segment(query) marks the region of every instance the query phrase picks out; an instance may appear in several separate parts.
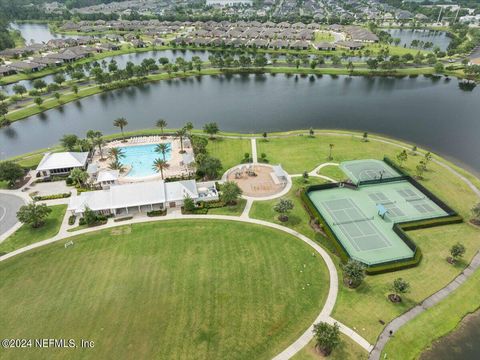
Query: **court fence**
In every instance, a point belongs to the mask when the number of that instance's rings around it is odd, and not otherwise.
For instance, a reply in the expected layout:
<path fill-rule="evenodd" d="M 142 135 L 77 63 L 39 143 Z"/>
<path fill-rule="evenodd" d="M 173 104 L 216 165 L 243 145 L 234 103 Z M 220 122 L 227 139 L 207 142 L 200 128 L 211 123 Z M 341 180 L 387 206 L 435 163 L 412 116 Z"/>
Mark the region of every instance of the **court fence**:
<path fill-rule="evenodd" d="M 438 226 L 462 223 L 463 219 L 459 214 L 450 207 L 403 170 L 399 168 L 393 161 L 386 157 L 383 160 L 402 175 L 391 181 L 397 181 L 401 180 L 409 182 L 429 198 L 444 211 L 448 214 L 444 216 L 410 221 L 398 223 L 394 223 L 393 230 L 400 239 L 412 250 L 413 254 L 410 258 L 406 258 L 393 260 L 375 264 L 366 264 L 366 273 L 370 275 L 385 273 L 418 266 L 422 258 L 422 254 L 421 250 L 407 234 L 407 231 L 429 228 Z M 301 198 L 305 208 L 312 219 L 320 224 L 328 238 L 332 241 L 338 255 L 343 263 L 346 263 L 351 257 L 340 240 L 310 198 L 309 193 L 315 191 L 343 187 L 348 183 L 330 183 L 308 186 L 301 194 Z M 391 182 L 390 179 L 377 179 L 367 184 L 387 182 Z M 357 188 L 361 186 L 360 182 L 359 185 L 353 187 Z M 347 188 L 352 188 L 351 184 Z"/>

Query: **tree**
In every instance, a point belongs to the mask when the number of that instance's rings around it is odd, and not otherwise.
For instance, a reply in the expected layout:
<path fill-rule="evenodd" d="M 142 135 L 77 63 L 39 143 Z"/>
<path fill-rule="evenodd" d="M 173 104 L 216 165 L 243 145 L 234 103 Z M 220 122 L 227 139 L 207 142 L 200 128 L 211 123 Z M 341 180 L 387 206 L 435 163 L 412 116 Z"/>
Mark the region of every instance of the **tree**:
<path fill-rule="evenodd" d="M 109 157 L 117 161 L 120 159 L 125 157 L 124 151 L 120 148 L 116 147 L 109 149 Z"/>
<path fill-rule="evenodd" d="M 155 152 L 162 154 L 163 160 L 166 161 L 166 154 L 167 152 L 170 148 L 169 144 L 165 143 L 159 143 L 155 148 Z"/>
<path fill-rule="evenodd" d="M 280 200 L 274 207 L 274 211 L 278 212 L 280 214 L 278 218 L 279 218 L 279 220 L 283 222 L 288 221 L 288 213 L 293 209 L 294 205 L 292 201 L 288 199 L 280 199 Z"/>
<path fill-rule="evenodd" d="M 73 93 L 76 95 L 78 94 L 79 90 L 78 86 L 77 85 L 73 85 L 72 88 Z"/>
<path fill-rule="evenodd" d="M 480 221 L 480 203 L 477 203 L 472 209 L 471 211 L 475 221 Z"/>
<path fill-rule="evenodd" d="M 54 98 L 55 97 L 58 102 L 59 100 L 61 96 L 62 95 L 58 92 L 55 92 L 54 94 Z"/>
<path fill-rule="evenodd" d="M 314 135 L 315 133 L 313 128 L 311 127 L 309 131 L 309 135 L 310 137 L 314 137 Z"/>
<path fill-rule="evenodd" d="M 223 202 L 228 205 L 231 204 L 231 205 L 236 204 L 236 203 L 238 199 L 242 194 L 243 193 L 239 186 L 235 182 L 231 181 L 226 181 L 221 187 L 221 193 L 220 197 Z"/>
<path fill-rule="evenodd" d="M 56 74 L 54 77 L 54 82 L 58 84 L 59 85 L 61 85 L 64 81 L 65 83 L 65 78 L 63 74 Z"/>
<path fill-rule="evenodd" d="M 4 120 L 6 120 L 6 116 L 8 113 L 8 105 L 5 103 L 0 103 L 0 116 L 2 116 Z"/>
<path fill-rule="evenodd" d="M 187 134 L 187 130 L 184 128 L 180 128 L 182 129 L 177 130 L 175 134 L 175 138 L 179 139 L 181 148 L 180 153 L 185 153 L 183 146 L 183 142 L 184 138 Z"/>
<path fill-rule="evenodd" d="M 220 160 L 212 157 L 206 154 L 200 154 L 196 156 L 197 167 L 197 171 L 198 175 L 206 178 L 207 179 L 214 179 L 218 178 L 220 170 L 222 169 L 222 164 Z"/>
<path fill-rule="evenodd" d="M 362 138 L 362 139 L 364 142 L 368 142 L 369 141 L 368 138 L 368 132 L 364 132 Z"/>
<path fill-rule="evenodd" d="M 189 213 L 195 210 L 195 203 L 191 197 L 187 195 L 184 199 L 184 203 L 183 206 L 185 211 Z"/>
<path fill-rule="evenodd" d="M 408 155 L 406 150 L 403 150 L 403 151 L 398 154 L 397 154 L 396 158 L 400 165 L 400 167 L 403 167 L 403 165 L 408 159 Z"/>
<path fill-rule="evenodd" d="M 162 138 L 164 138 L 164 130 L 167 126 L 168 125 L 166 120 L 162 119 L 158 119 L 156 123 L 156 126 L 161 129 Z"/>
<path fill-rule="evenodd" d="M 100 136 L 94 137 L 93 140 L 93 145 L 98 147 L 99 149 L 101 160 L 104 160 L 103 151 L 103 146 L 107 145 L 106 144 L 106 142 L 101 135 Z"/>
<path fill-rule="evenodd" d="M 88 174 L 83 170 L 79 168 L 76 168 L 72 169 L 69 176 L 75 186 L 81 186 L 85 184 L 88 179 Z"/>
<path fill-rule="evenodd" d="M 313 333 L 314 331 L 315 340 L 317 348 L 324 354 L 322 355 L 328 356 L 340 343 L 340 331 L 339 326 L 336 322 L 332 325 L 325 322 L 320 322 L 316 324 L 315 323 Z"/>
<path fill-rule="evenodd" d="M 191 133 L 194 128 L 194 126 L 192 122 L 187 122 L 184 127 L 188 133 L 190 136 L 191 134 Z"/>
<path fill-rule="evenodd" d="M 305 170 L 302 175 L 303 181 L 305 183 L 307 183 L 309 178 L 309 174 L 308 171 Z"/>
<path fill-rule="evenodd" d="M 69 151 L 72 151 L 77 144 L 79 139 L 78 140 L 78 136 L 74 134 L 65 134 L 60 140 L 61 143 L 63 147 Z"/>
<path fill-rule="evenodd" d="M 46 82 L 43 80 L 41 79 L 37 79 L 33 81 L 33 86 L 36 90 L 40 90 L 46 88 L 47 86 Z"/>
<path fill-rule="evenodd" d="M 158 158 L 156 159 L 155 159 L 153 164 L 153 168 L 157 173 L 160 172 L 162 180 L 164 179 L 164 170 L 168 169 L 171 166 L 165 160 Z"/>
<path fill-rule="evenodd" d="M 426 152 L 428 153 L 425 153 L 424 158 L 425 167 L 425 171 L 427 171 L 427 167 L 429 162 L 432 160 L 432 156 L 430 152 Z"/>
<path fill-rule="evenodd" d="M 456 243 L 451 247 L 450 252 L 453 261 L 451 262 L 454 263 L 465 254 L 466 249 L 464 245 L 460 243 Z"/>
<path fill-rule="evenodd" d="M 351 259 L 343 266 L 343 270 L 344 278 L 348 284 L 348 286 L 354 288 L 359 286 L 365 277 L 365 265 L 360 262 L 356 260 Z"/>
<path fill-rule="evenodd" d="M 436 74 L 440 74 L 443 73 L 444 69 L 444 65 L 440 62 L 437 62 L 434 67 L 434 71 Z"/>
<path fill-rule="evenodd" d="M 410 288 L 410 284 L 406 281 L 401 278 L 398 278 L 393 281 L 392 288 L 393 293 L 390 299 L 394 302 L 401 302 L 401 299 L 400 294 L 404 294 L 408 292 Z"/>
<path fill-rule="evenodd" d="M 97 223 L 99 220 L 99 218 L 97 214 L 92 210 L 88 207 L 86 207 L 83 214 L 83 218 L 85 222 L 85 224 L 90 226 L 93 225 L 97 224 Z"/>
<path fill-rule="evenodd" d="M 43 102 L 43 99 L 40 97 L 36 97 L 34 100 L 35 103 L 39 106 L 41 106 Z"/>
<path fill-rule="evenodd" d="M 266 140 L 267 142 L 267 136 L 268 136 L 267 132 L 263 132 L 262 136 L 265 142 Z"/>
<path fill-rule="evenodd" d="M 334 146 L 334 144 L 330 143 L 329 146 L 329 155 L 328 160 L 332 160 L 333 158 L 332 153 Z"/>
<path fill-rule="evenodd" d="M 79 139 L 77 142 L 77 144 L 82 152 L 85 151 L 89 151 L 92 149 L 92 145 L 88 139 Z"/>
<path fill-rule="evenodd" d="M 37 228 L 41 227 L 44 223 L 49 214 L 51 213 L 52 209 L 45 204 L 41 204 L 31 203 L 23 206 L 17 211 L 17 217 L 19 221 L 25 224 L 29 224 L 32 228 Z"/>
<path fill-rule="evenodd" d="M 124 165 L 121 163 L 119 159 L 116 158 L 110 162 L 108 167 L 112 170 L 118 170 L 121 172 L 123 172 L 125 169 Z"/>
<path fill-rule="evenodd" d="M 14 92 L 14 93 L 23 97 L 23 95 L 27 92 L 26 87 L 20 84 L 15 84 L 12 88 L 12 89 Z"/>
<path fill-rule="evenodd" d="M 209 134 L 211 139 L 214 139 L 214 135 L 218 133 L 219 132 L 219 128 L 216 122 L 209 122 L 211 123 L 206 123 L 203 128 L 203 131 L 208 134 Z"/>
<path fill-rule="evenodd" d="M 114 126 L 120 128 L 122 135 L 123 140 L 121 141 L 125 142 L 124 129 L 128 124 L 128 122 L 125 118 L 121 117 L 122 118 L 117 118 L 113 123 Z"/>
<path fill-rule="evenodd" d="M 22 179 L 24 175 L 24 171 L 23 169 L 19 164 L 12 161 L 2 161 L 4 162 L 0 162 L 0 180 L 8 182 L 9 186 L 13 186 L 18 180 Z"/>
<path fill-rule="evenodd" d="M 426 166 L 424 160 L 421 160 L 417 165 L 415 170 L 416 176 L 418 179 L 422 179 L 423 177 L 423 175 L 426 169 Z"/>
<path fill-rule="evenodd" d="M 346 67 L 349 72 L 350 77 L 353 74 L 355 66 L 354 65 L 352 61 L 349 61 Z"/>

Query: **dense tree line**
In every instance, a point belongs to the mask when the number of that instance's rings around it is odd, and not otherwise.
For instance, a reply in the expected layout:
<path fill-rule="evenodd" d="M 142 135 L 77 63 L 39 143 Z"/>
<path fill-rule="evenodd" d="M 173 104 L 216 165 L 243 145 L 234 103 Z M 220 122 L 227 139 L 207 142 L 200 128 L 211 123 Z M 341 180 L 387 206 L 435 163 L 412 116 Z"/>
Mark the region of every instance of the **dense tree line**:
<path fill-rule="evenodd" d="M 15 46 L 15 43 L 12 37 L 10 32 L 8 30 L 8 24 L 5 18 L 0 18 L 0 50 L 2 50 L 6 48 L 10 48 Z"/>

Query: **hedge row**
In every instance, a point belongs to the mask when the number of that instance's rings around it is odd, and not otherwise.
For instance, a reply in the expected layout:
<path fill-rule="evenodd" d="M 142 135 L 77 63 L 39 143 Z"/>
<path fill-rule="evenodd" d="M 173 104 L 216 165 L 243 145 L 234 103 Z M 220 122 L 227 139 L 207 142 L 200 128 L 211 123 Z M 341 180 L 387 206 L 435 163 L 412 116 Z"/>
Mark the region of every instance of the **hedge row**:
<path fill-rule="evenodd" d="M 405 260 L 395 261 L 369 266 L 366 269 L 366 273 L 370 275 L 384 273 L 417 266 L 422 258 L 422 252 L 413 241 L 406 233 L 406 231 L 459 223 L 463 222 L 463 218 L 435 196 L 429 191 L 425 189 L 426 195 L 433 197 L 433 201 L 449 214 L 446 216 L 396 224 L 392 227 L 395 232 L 415 254 L 412 258 Z M 309 187 L 301 193 L 301 198 L 305 207 L 311 218 L 316 220 L 323 228 L 327 236 L 331 239 L 342 262 L 346 262 L 350 257 L 338 238 L 312 202 L 308 195 L 309 191 L 322 190 L 337 187 L 339 184 L 322 184 L 320 185 L 314 185 Z M 423 192 L 423 186 L 419 184 L 412 178 L 408 174 L 403 178 L 408 181 L 418 188 Z M 388 165 L 393 164 L 388 158 L 385 158 Z M 393 167 L 404 175 L 407 174 L 394 166 Z"/>
<path fill-rule="evenodd" d="M 33 196 L 33 200 L 37 201 L 52 200 L 56 199 L 67 198 L 71 196 L 71 195 L 70 191 L 69 193 L 65 193 L 57 194 L 42 196 Z"/>
<path fill-rule="evenodd" d="M 148 217 L 165 216 L 167 214 L 167 210 L 166 209 L 164 210 L 156 210 L 148 211 L 147 214 Z"/>

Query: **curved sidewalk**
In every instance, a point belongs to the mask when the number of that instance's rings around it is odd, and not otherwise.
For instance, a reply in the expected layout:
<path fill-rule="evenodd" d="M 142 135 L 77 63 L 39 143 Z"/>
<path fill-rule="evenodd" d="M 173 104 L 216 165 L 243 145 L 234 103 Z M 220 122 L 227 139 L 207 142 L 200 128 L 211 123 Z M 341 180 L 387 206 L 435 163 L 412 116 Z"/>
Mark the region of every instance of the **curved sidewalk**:
<path fill-rule="evenodd" d="M 453 280 L 443 288 L 427 298 L 421 303 L 412 308 L 402 315 L 392 320 L 384 329 L 380 335 L 369 357 L 370 360 L 380 360 L 380 357 L 383 350 L 390 337 L 389 334 L 391 330 L 395 334 L 402 326 L 422 313 L 426 310 L 436 305 L 454 291 L 468 279 L 476 270 L 480 268 L 480 252 L 477 252 L 467 268 Z"/>
<path fill-rule="evenodd" d="M 119 223 L 110 221 L 105 225 L 100 227 L 83 229 L 75 232 L 66 232 L 63 228 L 55 237 L 29 245 L 6 254 L 0 257 L 0 262 L 29 251 L 38 248 L 66 239 L 79 235 L 119 226 L 150 222 L 187 219 L 200 220 L 207 219 L 214 220 L 237 221 L 265 226 L 285 232 L 294 236 L 307 244 L 315 250 L 322 258 L 326 265 L 329 272 L 329 291 L 324 305 L 321 311 L 315 320 L 303 334 L 292 344 L 286 349 L 276 356 L 274 360 L 282 360 L 289 359 L 308 344 L 313 338 L 313 325 L 320 321 L 325 321 L 330 323 L 337 322 L 330 316 L 334 307 L 338 293 L 338 275 L 335 265 L 327 252 L 320 246 L 312 240 L 305 236 L 289 228 L 273 223 L 261 220 L 244 217 L 221 215 L 175 215 L 175 214 L 157 218 L 142 217 Z M 344 325 L 339 323 L 341 331 L 361 346 L 367 351 L 371 351 L 371 345 L 357 333 Z"/>

